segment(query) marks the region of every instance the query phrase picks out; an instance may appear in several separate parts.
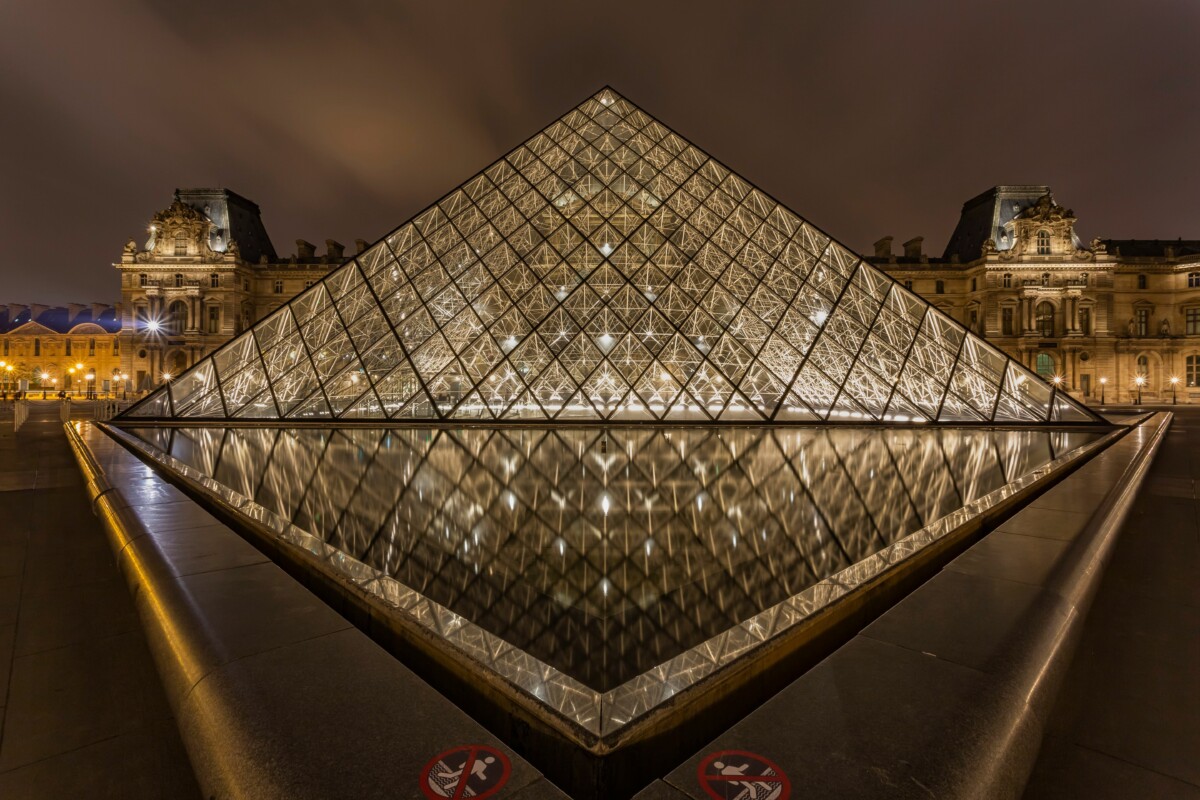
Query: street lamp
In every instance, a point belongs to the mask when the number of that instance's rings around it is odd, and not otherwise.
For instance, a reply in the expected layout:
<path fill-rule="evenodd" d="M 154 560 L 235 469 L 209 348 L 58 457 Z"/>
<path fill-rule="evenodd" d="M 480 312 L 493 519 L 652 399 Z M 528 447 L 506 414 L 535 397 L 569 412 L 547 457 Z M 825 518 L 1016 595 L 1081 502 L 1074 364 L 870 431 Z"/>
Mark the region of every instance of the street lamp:
<path fill-rule="evenodd" d="M 169 382 L 173 377 L 170 372 L 162 372 L 162 380 L 165 382 Z"/>
<path fill-rule="evenodd" d="M 123 372 L 120 376 L 122 383 L 122 400 L 127 399 L 128 383 L 129 375 Z"/>
<path fill-rule="evenodd" d="M 71 381 L 73 384 L 73 377 L 76 371 L 75 367 L 71 367 L 67 369 L 68 377 L 72 379 Z M 69 390 L 67 394 L 70 394 Z"/>
<path fill-rule="evenodd" d="M 1137 405 L 1141 406 L 1142 400 L 1142 388 L 1146 380 L 1142 374 L 1135 377 L 1135 382 L 1137 386 Z"/>
<path fill-rule="evenodd" d="M 50 378 L 50 374 L 43 372 L 40 376 L 40 381 L 42 385 L 43 391 L 43 400 L 46 400 L 47 387 L 46 385 Z"/>
<path fill-rule="evenodd" d="M 1102 392 L 1101 399 L 1101 405 L 1103 406 L 1105 403 L 1105 387 L 1108 381 L 1107 377 L 1100 377 L 1099 381 L 1101 385 Z"/>
<path fill-rule="evenodd" d="M 5 376 L 5 390 L 11 387 L 12 381 L 12 373 L 14 368 L 12 364 L 4 364 Z M 14 400 L 15 398 L 15 391 L 14 393 Z"/>
<path fill-rule="evenodd" d="M 1179 376 L 1172 376 L 1170 379 L 1172 390 L 1172 403 L 1173 405 L 1177 404 L 1177 386 L 1180 380 Z"/>
<path fill-rule="evenodd" d="M 90 400 L 95 398 L 95 394 L 94 385 L 95 375 L 93 372 L 89 372 L 85 375 L 86 385 L 86 398 Z"/>

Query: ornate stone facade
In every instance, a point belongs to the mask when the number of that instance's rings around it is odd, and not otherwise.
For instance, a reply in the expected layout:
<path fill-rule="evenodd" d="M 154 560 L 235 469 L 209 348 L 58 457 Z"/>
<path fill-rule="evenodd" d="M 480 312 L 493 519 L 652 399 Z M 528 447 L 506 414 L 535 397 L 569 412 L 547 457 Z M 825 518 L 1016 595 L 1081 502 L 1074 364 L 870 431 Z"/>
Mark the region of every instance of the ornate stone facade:
<path fill-rule="evenodd" d="M 30 391 L 36 398 L 65 390 L 74 395 L 85 395 L 91 392 L 106 394 L 123 389 L 118 312 L 116 308 L 103 304 L 73 304 L 63 307 L 11 303 L 0 307 L 0 390 L 10 395 L 16 391 Z"/>
<path fill-rule="evenodd" d="M 1200 403 L 1200 241 L 1094 239 L 1084 246 L 1075 231 L 1075 213 L 1055 202 L 1048 186 L 998 186 L 968 201 L 942 258 L 930 258 L 921 251 L 921 238 L 907 241 L 903 257 L 892 254 L 891 236 L 878 241 L 872 262 L 1040 374 L 1061 379 L 1061 386 L 1088 404 L 1136 402 L 1139 376 L 1143 403 Z"/>
<path fill-rule="evenodd" d="M 296 255 L 279 259 L 262 222 L 258 205 L 226 189 L 178 189 L 171 205 L 151 218 L 147 243 L 141 248 L 132 238 L 125 246 L 120 262 L 114 265 L 120 273 L 122 370 L 130 376 L 131 389 L 143 391 L 159 384 L 165 376 L 178 374 L 343 262 L 345 249 L 337 242 L 327 239 L 325 255 L 317 255 L 314 245 L 298 239 Z M 367 243 L 358 240 L 360 251 Z"/>

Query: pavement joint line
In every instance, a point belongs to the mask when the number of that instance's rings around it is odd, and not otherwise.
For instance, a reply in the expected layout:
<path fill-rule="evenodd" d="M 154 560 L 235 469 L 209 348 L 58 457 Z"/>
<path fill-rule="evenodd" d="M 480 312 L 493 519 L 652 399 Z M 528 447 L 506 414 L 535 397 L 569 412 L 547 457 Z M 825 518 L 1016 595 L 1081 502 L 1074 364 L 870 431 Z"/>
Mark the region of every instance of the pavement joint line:
<path fill-rule="evenodd" d="M 127 731 L 109 736 L 103 737 L 97 740 L 27 762 L 0 771 L 0 775 L 5 775 L 58 758 L 126 736 L 131 735 L 133 731 Z"/>
<path fill-rule="evenodd" d="M 1068 739 L 1063 739 L 1070 745 L 1116 760 L 1140 770 L 1157 775 L 1192 786 L 1200 789 L 1200 785 L 1182 777 L 1161 771 L 1137 762 L 1095 747 Z"/>

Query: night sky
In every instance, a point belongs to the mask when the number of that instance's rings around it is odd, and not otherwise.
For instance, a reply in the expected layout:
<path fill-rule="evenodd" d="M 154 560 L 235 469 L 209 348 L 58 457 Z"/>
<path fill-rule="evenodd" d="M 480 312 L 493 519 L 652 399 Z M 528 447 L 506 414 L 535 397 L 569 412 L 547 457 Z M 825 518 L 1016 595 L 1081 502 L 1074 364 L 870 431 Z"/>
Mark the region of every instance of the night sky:
<path fill-rule="evenodd" d="M 1049 183 L 1059 201 L 1077 211 L 1082 238 L 1200 238 L 1200 65 L 1200 1 L 1186 0 L 996 2 L 919 0 L 860 2 L 409 2 L 362 0 L 331 2 L 11 0 L 0 7 L 0 181 L 0 302 L 116 301 L 119 294 L 113 263 L 130 235 L 144 242 L 149 216 L 169 204 L 174 187 L 228 187 L 258 202 L 279 254 L 293 254 L 295 240 L 375 240 L 606 84 L 851 247 L 867 253 L 879 236 L 926 236 L 926 252 L 941 254 L 963 201 L 998 183 Z"/>

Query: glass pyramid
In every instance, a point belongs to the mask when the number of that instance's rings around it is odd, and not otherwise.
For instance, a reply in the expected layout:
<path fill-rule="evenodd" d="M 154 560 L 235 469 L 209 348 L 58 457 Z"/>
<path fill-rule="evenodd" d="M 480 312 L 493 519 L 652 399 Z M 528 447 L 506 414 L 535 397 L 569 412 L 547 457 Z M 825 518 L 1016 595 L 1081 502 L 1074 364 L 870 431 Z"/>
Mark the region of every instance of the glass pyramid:
<path fill-rule="evenodd" d="M 126 412 L 133 418 L 366 419 L 578 421 L 771 421 L 998 422 L 1101 421 L 1089 411 L 858 257 L 607 87 L 454 191 Z"/>

